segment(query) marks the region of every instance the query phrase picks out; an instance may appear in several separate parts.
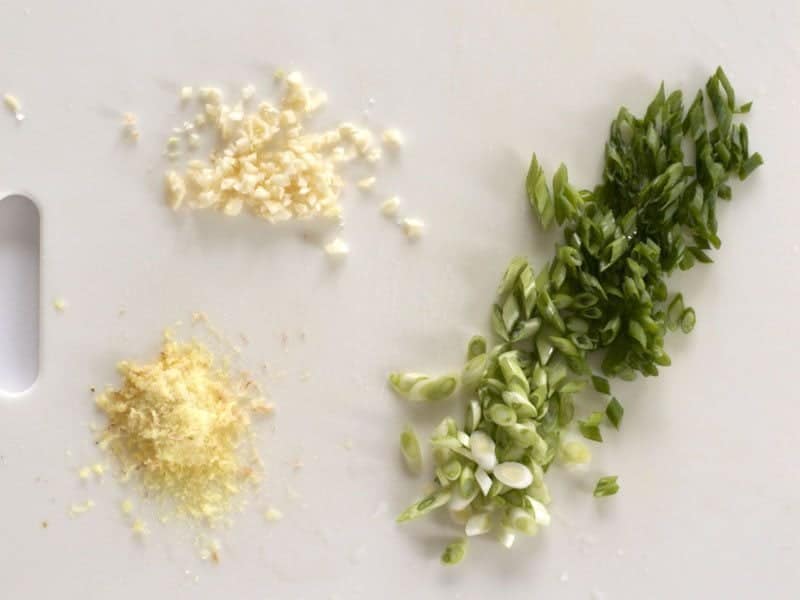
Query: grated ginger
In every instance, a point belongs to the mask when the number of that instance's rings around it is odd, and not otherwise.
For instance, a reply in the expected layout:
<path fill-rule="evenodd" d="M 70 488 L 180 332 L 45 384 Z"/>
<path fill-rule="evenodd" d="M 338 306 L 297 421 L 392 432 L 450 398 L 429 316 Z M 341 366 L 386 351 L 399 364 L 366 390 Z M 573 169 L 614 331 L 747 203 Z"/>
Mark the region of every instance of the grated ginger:
<path fill-rule="evenodd" d="M 252 442 L 249 416 L 264 404 L 258 393 L 258 386 L 241 375 L 231 373 L 228 368 L 215 366 L 212 353 L 198 342 L 186 343 L 175 341 L 167 331 L 158 361 L 150 364 L 136 364 L 125 360 L 117 366 L 124 382 L 120 389 L 106 391 L 96 398 L 97 406 L 108 418 L 108 424 L 99 439 L 99 445 L 117 458 L 125 477 L 137 475 L 147 495 L 173 502 L 178 514 L 213 522 L 240 505 L 236 501 L 244 483 L 257 480 L 255 473 L 261 464 Z"/>
<path fill-rule="evenodd" d="M 239 215 L 244 209 L 272 223 L 298 218 L 323 217 L 341 217 L 340 195 L 344 184 L 338 165 L 359 157 L 370 163 L 380 160 L 380 149 L 374 145 L 372 132 L 349 123 L 324 131 L 305 131 L 306 122 L 327 100 L 326 93 L 308 88 L 299 72 L 291 72 L 283 79 L 284 93 L 277 105 L 264 101 L 248 111 L 245 106 L 255 91 L 249 86 L 243 90 L 242 99 L 232 106 L 224 103 L 222 92 L 215 88 L 202 88 L 198 96 L 204 110 L 198 115 L 204 123 L 212 124 L 221 143 L 205 160 L 191 160 L 182 174 L 170 170 L 166 175 L 167 202 L 176 210 L 184 203 L 192 209 L 215 209 L 229 216 Z"/>

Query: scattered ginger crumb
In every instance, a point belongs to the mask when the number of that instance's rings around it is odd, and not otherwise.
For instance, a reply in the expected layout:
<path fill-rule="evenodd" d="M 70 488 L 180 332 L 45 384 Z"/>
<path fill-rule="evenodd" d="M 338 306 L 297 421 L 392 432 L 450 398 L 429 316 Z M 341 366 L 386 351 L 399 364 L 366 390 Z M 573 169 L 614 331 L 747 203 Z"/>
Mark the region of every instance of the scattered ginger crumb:
<path fill-rule="evenodd" d="M 123 514 L 128 515 L 132 512 L 133 508 L 133 504 L 131 500 L 127 499 L 121 503 L 121 509 L 123 513 Z"/>
<path fill-rule="evenodd" d="M 56 298 L 53 303 L 54 308 L 59 312 L 63 312 L 66 310 L 67 306 L 68 305 L 66 300 L 62 298 Z"/>
<path fill-rule="evenodd" d="M 80 504 L 76 503 L 72 504 L 70 508 L 70 515 L 74 517 L 85 513 L 95 507 L 94 500 L 89 499 L 84 503 Z"/>
<path fill-rule="evenodd" d="M 167 331 L 159 358 L 154 363 L 140 364 L 124 361 L 117 366 L 123 381 L 122 387 L 104 392 L 97 399 L 97 406 L 110 419 L 99 439 L 99 448 L 109 451 L 119 462 L 124 476 L 136 475 L 147 494 L 172 499 L 179 514 L 214 522 L 240 504 L 234 501 L 241 490 L 244 467 L 260 465 L 250 431 L 251 404 L 257 400 L 257 386 L 249 385 L 242 374 L 232 373 L 228 367 L 216 365 L 212 353 L 198 342 L 184 343 L 174 340 Z"/>
<path fill-rule="evenodd" d="M 376 182 L 376 177 L 372 176 L 361 179 L 358 181 L 357 186 L 363 190 L 367 190 L 372 188 Z"/>
<path fill-rule="evenodd" d="M 270 522 L 275 522 L 281 520 L 283 517 L 283 513 L 276 508 L 270 507 L 265 511 L 264 516 L 265 519 Z"/>
<path fill-rule="evenodd" d="M 352 440 L 348 438 L 343 443 L 343 447 L 347 450 L 351 450 L 353 447 L 353 442 Z"/>
<path fill-rule="evenodd" d="M 84 480 L 88 480 L 89 479 L 91 475 L 91 471 L 90 467 L 87 466 L 80 469 L 78 474 L 80 479 Z"/>
<path fill-rule="evenodd" d="M 131 527 L 132 532 L 136 535 L 142 537 L 148 535 L 150 532 L 145 522 L 138 518 L 134 520 L 134 521 Z"/>
<path fill-rule="evenodd" d="M 101 476 L 105 473 L 105 468 L 101 463 L 97 463 L 91 466 L 92 470 L 96 475 Z"/>

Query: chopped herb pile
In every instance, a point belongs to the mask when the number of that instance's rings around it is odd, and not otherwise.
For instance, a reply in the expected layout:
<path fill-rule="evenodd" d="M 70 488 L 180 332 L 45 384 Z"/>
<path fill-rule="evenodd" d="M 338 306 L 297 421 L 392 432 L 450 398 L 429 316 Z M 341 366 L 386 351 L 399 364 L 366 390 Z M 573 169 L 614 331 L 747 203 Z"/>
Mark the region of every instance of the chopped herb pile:
<path fill-rule="evenodd" d="M 525 258 L 514 258 L 504 274 L 492 312 L 492 328 L 498 340 L 492 348 L 479 335 L 470 341 L 460 385 L 470 396 L 462 429 L 448 417 L 434 431 L 432 443 L 438 488 L 397 517 L 403 523 L 446 505 L 461 518 L 467 537 L 496 530 L 502 544 L 509 547 L 518 533 L 533 535 L 551 520 L 545 506 L 551 500 L 543 476 L 558 454 L 567 463 L 589 462 L 591 453 L 581 442 L 560 443 L 561 432 L 574 420 L 573 396 L 589 384 L 608 399 L 605 411 L 592 413 L 578 423 L 578 430 L 587 439 L 602 443 L 601 425 L 606 421 L 619 430 L 624 407 L 612 394 L 607 376 L 630 380 L 638 373 L 652 377 L 672 361 L 664 349 L 665 334 L 678 328 L 687 334 L 695 326 L 695 312 L 684 305 L 682 294 L 670 295 L 666 278 L 675 270 L 711 262 L 709 251 L 720 247 L 717 223 L 717 204 L 732 197 L 731 177 L 745 178 L 764 161 L 758 153 L 750 154 L 747 127 L 733 122 L 734 115 L 749 112 L 751 104 L 736 105 L 734 90 L 720 67 L 685 110 L 681 91 L 666 95 L 663 84 L 641 119 L 622 107 L 611 125 L 602 182 L 592 190 L 579 189 L 569 182 L 566 166 L 560 165 L 549 185 L 535 154 L 525 182 L 531 206 L 544 229 L 556 223 L 565 233 L 552 260 L 536 273 Z M 415 400 L 438 400 L 452 393 L 451 378 L 431 378 L 418 374 L 394 374 L 390 381 L 396 391 Z M 599 480 L 594 496 L 614 495 L 619 489 L 615 475 Z M 601 356 L 604 377 L 593 373 L 586 359 L 595 351 Z M 443 561 L 451 565 L 462 557 L 461 542 L 445 551 Z M 713 120 L 706 119 L 706 99 L 710 103 Z M 693 146 L 691 162 L 684 154 L 685 146 Z"/>

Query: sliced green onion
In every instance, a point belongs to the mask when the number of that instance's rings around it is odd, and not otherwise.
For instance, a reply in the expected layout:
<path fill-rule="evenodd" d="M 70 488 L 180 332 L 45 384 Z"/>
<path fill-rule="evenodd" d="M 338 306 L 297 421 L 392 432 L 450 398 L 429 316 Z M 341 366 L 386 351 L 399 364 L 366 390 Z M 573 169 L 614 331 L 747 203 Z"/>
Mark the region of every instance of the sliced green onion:
<path fill-rule="evenodd" d="M 523 464 L 516 462 L 505 462 L 497 465 L 493 472 L 494 477 L 501 483 L 510 488 L 515 489 L 524 489 L 530 486 L 533 482 L 533 476 L 530 470 Z"/>
<path fill-rule="evenodd" d="M 470 437 L 470 449 L 478 465 L 486 472 L 492 472 L 496 465 L 497 461 L 495 450 L 495 442 L 485 432 L 479 431 L 474 431 Z"/>
<path fill-rule="evenodd" d="M 473 514 L 467 521 L 465 528 L 465 534 L 470 537 L 485 534 L 491 529 L 491 519 L 489 513 L 481 513 Z"/>
<path fill-rule="evenodd" d="M 687 308 L 681 315 L 680 320 L 680 326 L 682 331 L 687 334 L 691 332 L 695 325 L 696 321 L 695 311 L 691 308 Z"/>
<path fill-rule="evenodd" d="M 464 387 L 468 390 L 474 390 L 479 384 L 481 380 L 485 375 L 488 369 L 489 363 L 489 359 L 487 354 L 483 353 L 473 357 L 466 363 L 461 376 L 461 380 Z"/>
<path fill-rule="evenodd" d="M 461 491 L 461 485 L 455 487 L 455 489 L 448 503 L 448 506 L 451 511 L 461 511 L 469 507 L 477 495 L 479 491 L 477 486 L 473 485 L 473 488 L 469 494 L 463 495 Z"/>
<path fill-rule="evenodd" d="M 445 549 L 441 557 L 441 562 L 445 565 L 451 566 L 460 563 L 466 555 L 467 551 L 467 540 L 463 538 L 450 543 Z"/>
<path fill-rule="evenodd" d="M 418 438 L 415 432 L 411 426 L 407 425 L 400 436 L 400 442 L 401 452 L 408 470 L 413 474 L 419 474 L 422 469 L 422 454 Z"/>
<path fill-rule="evenodd" d="M 513 530 L 507 527 L 503 527 L 498 533 L 498 540 L 505 548 L 509 549 L 512 547 L 515 540 L 515 535 Z"/>
<path fill-rule="evenodd" d="M 475 478 L 475 473 L 471 466 L 465 465 L 462 469 L 459 481 L 459 492 L 462 497 L 474 497 L 478 490 L 479 489 Z"/>
<path fill-rule="evenodd" d="M 475 472 L 474 476 L 477 483 L 481 491 L 484 496 L 488 496 L 491 489 L 493 483 L 491 478 L 482 468 L 478 468 Z"/>
<path fill-rule="evenodd" d="M 477 335 L 471 338 L 468 344 L 467 355 L 467 360 L 470 360 L 487 352 L 487 344 L 486 340 L 483 336 Z"/>
<path fill-rule="evenodd" d="M 562 459 L 568 464 L 588 464 L 591 460 L 591 452 L 585 444 L 577 441 L 571 441 L 562 445 L 561 450 Z"/>
<path fill-rule="evenodd" d="M 624 409 L 620 402 L 613 396 L 605 408 L 606 415 L 615 428 L 618 430 L 624 414 Z"/>
<path fill-rule="evenodd" d="M 591 379 L 594 389 L 598 392 L 604 394 L 610 394 L 610 385 L 607 379 L 602 377 L 593 375 Z"/>
<path fill-rule="evenodd" d="M 517 420 L 516 412 L 509 406 L 504 404 L 494 404 L 489 408 L 488 413 L 489 419 L 498 425 L 503 426 L 509 426 L 515 424 Z"/>
<path fill-rule="evenodd" d="M 390 386 L 399 395 L 413 402 L 433 402 L 445 399 L 453 393 L 457 385 L 457 379 L 452 376 L 431 377 L 420 373 L 392 373 L 389 377 Z"/>
<path fill-rule="evenodd" d="M 537 524 L 541 526 L 549 526 L 551 522 L 551 516 L 548 510 L 544 504 L 538 500 L 529 495 L 525 497 L 530 506 Z"/>
<path fill-rule="evenodd" d="M 617 482 L 618 478 L 617 476 L 606 476 L 599 479 L 594 490 L 593 495 L 596 497 L 604 497 L 616 494 L 619 490 L 619 486 Z"/>
<path fill-rule="evenodd" d="M 514 530 L 528 536 L 532 536 L 538 534 L 538 525 L 533 515 L 524 509 L 515 507 L 510 510 L 508 516 L 508 522 Z"/>
<path fill-rule="evenodd" d="M 423 516 L 448 503 L 452 494 L 451 490 L 447 488 L 440 488 L 429 495 L 415 503 L 398 516 L 396 520 L 399 523 L 405 522 Z"/>

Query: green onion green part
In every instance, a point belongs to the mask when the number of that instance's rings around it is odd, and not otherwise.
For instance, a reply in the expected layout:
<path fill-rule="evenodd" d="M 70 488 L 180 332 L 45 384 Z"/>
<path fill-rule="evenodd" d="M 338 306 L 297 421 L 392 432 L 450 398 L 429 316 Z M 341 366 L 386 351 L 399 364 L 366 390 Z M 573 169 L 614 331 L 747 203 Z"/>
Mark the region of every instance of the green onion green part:
<path fill-rule="evenodd" d="M 624 414 L 624 409 L 620 402 L 613 396 L 606 407 L 605 412 L 608 419 L 617 430 L 618 430 Z"/>
<path fill-rule="evenodd" d="M 619 486 L 617 482 L 618 478 L 617 476 L 606 476 L 599 479 L 595 487 L 593 494 L 596 497 L 604 497 L 616 494 L 619 490 Z"/>
<path fill-rule="evenodd" d="M 750 133 L 738 119 L 752 107 L 738 99 L 725 72 L 719 67 L 696 94 L 685 99 L 681 91 L 667 92 L 662 84 L 643 113 L 637 116 L 623 106 L 613 119 L 605 146 L 602 179 L 594 185 L 580 186 L 571 181 L 567 167 L 561 164 L 549 179 L 536 155 L 532 155 L 524 186 L 534 219 L 545 229 L 556 224 L 563 229 L 552 259 L 535 270 L 523 256 L 513 258 L 501 278 L 489 315 L 494 339 L 471 338 L 460 382 L 466 404 L 463 428 L 447 417 L 435 430 L 431 440 L 435 479 L 441 487 L 400 514 L 400 522 L 423 516 L 444 505 L 458 515 L 466 536 L 486 534 L 493 523 L 500 543 L 509 548 L 518 534 L 532 535 L 548 524 L 550 495 L 543 477 L 557 458 L 565 464 L 587 464 L 592 456 L 585 442 L 562 439 L 582 401 L 581 391 L 589 384 L 607 399 L 605 408 L 576 423 L 584 439 L 602 442 L 601 424 L 606 420 L 619 430 L 624 413 L 623 405 L 611 394 L 611 380 L 656 376 L 672 362 L 664 347 L 667 335 L 679 328 L 688 334 L 695 326 L 696 314 L 669 285 L 672 273 L 709 264 L 721 243 L 718 233 L 720 199 L 732 200 L 736 180 L 748 177 L 763 164 L 762 156 L 750 150 Z M 454 376 L 433 377 L 418 373 L 392 373 L 388 383 L 397 394 L 414 402 L 434 402 L 452 396 L 459 382 Z M 441 559 L 446 564 L 457 564 L 467 551 L 464 540 L 450 544 Z M 613 495 L 619 488 L 616 475 L 600 478 L 593 493 L 598 497 Z M 408 436 L 401 438 L 401 447 L 411 469 L 406 447 L 413 444 Z"/>

